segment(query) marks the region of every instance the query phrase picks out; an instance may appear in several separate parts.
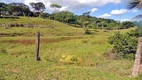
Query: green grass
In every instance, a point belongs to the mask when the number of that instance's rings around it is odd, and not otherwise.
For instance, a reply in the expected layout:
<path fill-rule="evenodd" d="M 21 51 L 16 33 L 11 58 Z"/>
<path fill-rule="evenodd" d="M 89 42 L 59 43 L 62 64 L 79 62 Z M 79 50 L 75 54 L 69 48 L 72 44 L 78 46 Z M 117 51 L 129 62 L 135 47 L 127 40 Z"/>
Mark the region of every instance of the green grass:
<path fill-rule="evenodd" d="M 0 37 L 0 80 L 33 80 L 66 80 L 137 80 L 134 78 L 130 78 L 131 73 L 131 69 L 134 61 L 130 60 L 118 60 L 106 59 L 103 54 L 111 50 L 112 47 L 113 46 L 107 43 L 109 36 L 113 35 L 117 30 L 113 30 L 106 32 L 102 30 L 90 30 L 94 33 L 91 35 L 84 35 L 84 29 L 72 27 L 59 22 L 56 22 L 57 24 L 56 28 L 52 29 L 44 28 L 20 28 L 12 27 L 14 28 L 4 29 L 2 26 L 0 29 L 0 33 L 6 34 L 21 33 L 23 34 L 21 36 L 15 35 L 17 36 L 8 36 Z M 41 61 L 37 62 L 36 60 L 35 62 L 35 44 L 25 44 L 25 42 L 19 42 L 22 40 L 35 40 L 35 32 L 40 31 L 42 35 L 41 38 L 42 39 L 54 40 L 52 39 L 58 40 L 56 41 L 51 43 L 43 42 L 41 40 L 40 53 Z M 52 23 L 53 21 L 47 19 L 31 18 L 30 19 L 22 17 L 23 18 L 17 19 L 19 20 L 14 21 L 10 19 L 0 19 L 1 23 L 31 23 L 35 22 L 37 24 L 42 24 L 53 25 Z M 73 55 L 77 57 L 79 57 L 83 59 L 83 61 L 79 63 L 69 64 L 71 63 L 62 63 L 59 61 L 62 57 L 61 56 L 64 55 Z M 123 33 L 130 31 L 132 29 L 129 29 L 125 30 L 119 30 L 122 34 Z M 71 39 L 67 40 L 64 40 L 65 37 Z M 77 37 L 82 37 L 80 38 L 75 38 Z"/>
<path fill-rule="evenodd" d="M 8 29 L 3 28 L 5 27 L 0 27 L 0 34 L 4 33 L 3 34 L 11 35 L 15 33 L 18 33 L 26 36 L 30 36 L 28 35 L 32 36 L 37 32 L 42 32 L 40 33 L 44 36 L 54 36 L 52 35 L 61 36 L 67 36 L 78 35 L 82 35 L 82 34 L 84 30 L 83 30 L 79 28 L 75 28 L 71 26 L 66 25 L 57 21 L 56 20 L 56 24 L 54 29 L 50 28 L 15 28 L 15 27 Z M 48 19 L 34 18 L 21 17 L 20 19 L 13 19 L 15 20 L 11 19 L 13 20 L 9 19 L 0 19 L 0 23 L 13 24 L 17 23 L 21 24 L 19 23 L 24 24 L 36 24 L 40 26 L 40 25 L 53 26 L 54 26 L 53 23 L 54 23 L 53 21 Z"/>

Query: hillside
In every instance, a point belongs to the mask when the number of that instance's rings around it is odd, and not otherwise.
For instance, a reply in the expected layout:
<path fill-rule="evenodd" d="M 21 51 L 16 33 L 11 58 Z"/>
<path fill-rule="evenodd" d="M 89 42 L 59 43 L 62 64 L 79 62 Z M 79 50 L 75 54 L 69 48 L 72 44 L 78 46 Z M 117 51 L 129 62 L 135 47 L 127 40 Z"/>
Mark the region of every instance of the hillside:
<path fill-rule="evenodd" d="M 25 27 L 27 28 L 21 28 L 23 27 L 17 28 L 13 27 L 9 29 L 5 29 L 2 27 L 0 27 L 1 32 L 0 33 L 2 36 L 3 34 L 10 35 L 15 34 L 17 33 L 23 35 L 21 34 L 29 36 L 32 35 L 34 35 L 36 31 L 37 33 L 38 31 L 42 33 L 44 35 L 68 35 L 66 36 L 71 35 L 79 35 L 83 34 L 83 29 L 77 28 L 61 23 L 57 21 L 56 20 L 56 24 L 54 28 L 54 21 L 47 19 L 38 18 L 34 18 L 20 17 L 20 19 L 0 19 L 0 24 L 14 24 L 12 25 L 16 24 L 14 25 L 18 24 L 35 25 L 39 26 L 36 28 L 31 28 Z M 39 28 L 40 26 L 44 26 L 44 28 Z"/>
<path fill-rule="evenodd" d="M 85 80 L 136 80 L 136 78 L 130 78 L 131 73 L 131 69 L 134 61 L 132 60 L 127 60 L 123 59 L 117 60 L 109 58 L 104 54 L 108 52 L 112 49 L 112 45 L 108 44 L 108 39 L 112 34 L 113 36 L 114 32 L 120 31 L 120 33 L 125 33 L 129 31 L 135 29 L 133 28 L 121 30 L 110 30 L 106 31 L 98 29 L 90 29 L 92 33 L 91 35 L 85 35 L 84 33 L 84 29 L 82 28 L 76 28 L 56 21 L 56 27 L 52 28 L 42 28 L 36 27 L 34 28 L 14 27 L 6 29 L 4 27 L 0 27 L 0 36 L 1 34 L 0 41 L 0 80 L 26 80 L 24 79 L 31 80 Z M 53 26 L 53 21 L 51 20 L 46 19 L 34 18 L 20 17 L 20 19 L 0 19 L 0 23 L 11 24 L 31 24 L 42 25 Z M 41 32 L 41 42 L 40 53 L 41 61 L 37 62 L 35 60 L 35 34 L 37 31 Z"/>

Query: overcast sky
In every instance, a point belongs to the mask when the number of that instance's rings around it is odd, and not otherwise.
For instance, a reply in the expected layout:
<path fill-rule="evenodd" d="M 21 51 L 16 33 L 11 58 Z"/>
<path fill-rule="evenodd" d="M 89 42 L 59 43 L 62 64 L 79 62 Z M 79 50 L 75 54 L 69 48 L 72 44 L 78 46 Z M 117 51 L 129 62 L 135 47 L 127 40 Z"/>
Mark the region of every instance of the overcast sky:
<path fill-rule="evenodd" d="M 52 9 L 50 8 L 50 4 L 55 3 L 63 6 L 62 7 L 60 10 L 61 11 L 67 10 L 73 12 L 78 15 L 79 15 L 87 11 L 91 11 L 91 14 L 90 15 L 98 17 L 106 18 L 110 18 L 112 19 L 124 21 L 127 20 L 132 20 L 130 19 L 137 15 L 141 13 L 140 11 L 136 10 L 127 10 L 127 8 L 126 7 L 129 0 L 125 1 L 127 0 L 0 0 L 0 2 L 10 3 L 13 2 L 21 2 L 27 4 L 28 6 L 30 2 L 43 2 L 46 6 L 47 10 L 46 11 L 50 13 L 51 13 Z"/>

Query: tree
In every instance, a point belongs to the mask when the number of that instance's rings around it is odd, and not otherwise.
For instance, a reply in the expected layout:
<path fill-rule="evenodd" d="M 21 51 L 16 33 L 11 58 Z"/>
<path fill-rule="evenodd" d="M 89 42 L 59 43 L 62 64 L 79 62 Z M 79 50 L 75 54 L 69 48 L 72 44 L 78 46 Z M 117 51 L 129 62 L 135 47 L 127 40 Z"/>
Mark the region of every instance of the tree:
<path fill-rule="evenodd" d="M 0 3 L 0 16 L 2 16 L 7 10 L 7 4 L 3 3 Z"/>
<path fill-rule="evenodd" d="M 120 29 L 125 29 L 130 28 L 135 26 L 135 24 L 134 23 L 129 21 L 126 21 L 121 23 L 122 25 L 120 27 Z"/>
<path fill-rule="evenodd" d="M 57 13 L 53 13 L 50 15 L 50 19 L 52 19 L 62 22 L 69 24 L 75 24 L 77 20 L 75 16 L 72 12 L 66 11 L 62 11 Z M 55 17 L 55 18 L 54 19 L 54 17 Z"/>
<path fill-rule="evenodd" d="M 39 18 L 40 17 L 40 13 L 41 13 L 46 9 L 44 4 L 41 2 L 35 3 L 31 2 L 33 3 L 30 3 L 31 7 L 35 10 L 33 11 L 39 14 Z"/>
<path fill-rule="evenodd" d="M 57 12 L 57 10 L 61 8 L 63 6 L 56 4 L 51 4 L 50 7 L 53 8 L 54 8 L 54 10 L 53 14 Z M 54 21 L 54 28 L 55 26 L 55 20 Z M 55 15 L 53 15 L 54 19 L 55 19 Z"/>
<path fill-rule="evenodd" d="M 134 59 L 134 54 L 136 53 L 137 43 L 137 39 L 135 31 L 131 31 L 126 33 L 121 34 L 118 32 L 114 34 L 114 35 L 109 38 L 109 43 L 113 45 L 114 53 L 116 54 L 117 58 L 125 58 Z"/>
<path fill-rule="evenodd" d="M 40 17 L 42 18 L 46 18 L 50 16 L 50 14 L 48 13 L 42 13 L 44 12 L 40 13 Z"/>
<path fill-rule="evenodd" d="M 134 8 L 138 9 L 142 9 L 142 0 L 131 0 L 128 4 L 128 9 L 136 9 Z M 142 21 L 139 21 L 138 24 L 135 24 L 138 26 L 137 31 L 141 34 L 142 28 L 141 29 L 142 22 L 141 24 Z M 142 18 L 142 14 L 138 15 L 132 19 L 135 20 L 133 19 L 138 19 Z M 142 36 L 142 35 L 139 35 L 141 36 Z"/>
<path fill-rule="evenodd" d="M 88 15 L 92 12 L 90 11 L 86 11 L 88 12 L 83 13 L 83 16 L 90 17 L 90 15 Z"/>
<path fill-rule="evenodd" d="M 63 6 L 56 4 L 51 4 L 50 7 L 55 9 L 59 9 Z"/>
<path fill-rule="evenodd" d="M 24 16 L 28 15 L 28 14 L 30 11 L 29 7 L 26 5 L 22 3 L 10 3 L 9 5 L 8 3 L 8 8 L 11 14 L 12 13 L 15 17 L 15 15 L 18 16 L 22 16 L 20 15 Z"/>
<path fill-rule="evenodd" d="M 136 9 L 134 8 L 141 9 L 142 7 L 142 0 L 132 0 L 128 3 L 128 7 L 127 5 L 128 9 Z M 141 18 L 142 16 L 142 14 L 141 14 L 137 16 L 132 19 Z"/>
<path fill-rule="evenodd" d="M 85 28 L 85 26 L 86 28 L 89 23 L 90 25 L 90 18 L 89 20 L 90 15 L 89 17 L 90 11 L 84 13 L 80 16 L 80 20 L 79 21 L 81 25 L 81 27 Z M 87 22 L 87 26 L 86 24 Z"/>

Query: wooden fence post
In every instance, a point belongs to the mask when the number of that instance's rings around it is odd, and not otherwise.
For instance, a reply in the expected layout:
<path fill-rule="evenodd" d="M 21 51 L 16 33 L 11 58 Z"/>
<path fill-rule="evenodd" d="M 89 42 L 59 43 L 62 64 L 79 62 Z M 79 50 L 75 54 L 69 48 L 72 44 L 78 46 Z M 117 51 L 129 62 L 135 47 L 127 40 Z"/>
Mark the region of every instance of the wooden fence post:
<path fill-rule="evenodd" d="M 140 62 L 141 64 L 142 51 L 142 38 L 139 38 L 137 50 L 135 57 L 135 62 L 133 67 L 132 74 L 133 77 L 137 77 L 139 72 Z"/>
<path fill-rule="evenodd" d="M 39 53 L 40 43 L 40 32 L 37 32 L 36 35 L 36 53 L 35 51 L 36 55 L 36 61 L 40 61 Z"/>

